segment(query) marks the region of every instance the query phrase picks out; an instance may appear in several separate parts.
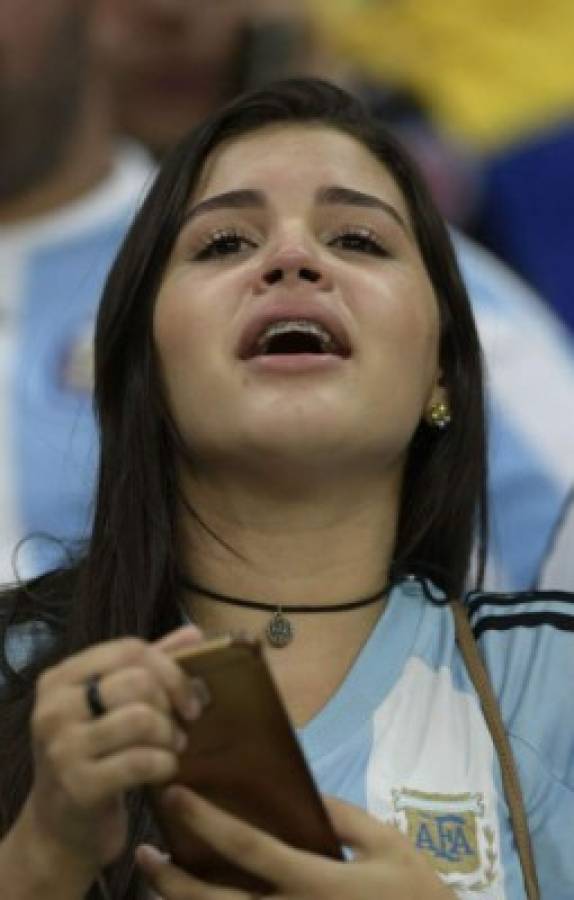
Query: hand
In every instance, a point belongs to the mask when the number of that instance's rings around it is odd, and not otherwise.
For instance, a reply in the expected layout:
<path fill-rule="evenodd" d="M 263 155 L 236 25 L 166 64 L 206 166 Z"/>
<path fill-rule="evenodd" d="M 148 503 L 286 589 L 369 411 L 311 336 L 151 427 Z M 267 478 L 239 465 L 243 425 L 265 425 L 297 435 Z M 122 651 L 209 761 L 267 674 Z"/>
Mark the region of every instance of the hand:
<path fill-rule="evenodd" d="M 440 879 L 422 854 L 414 849 L 407 839 L 393 827 L 383 824 L 358 808 L 334 798 L 325 798 L 326 806 L 341 843 L 354 849 L 355 859 L 351 862 L 338 862 L 292 848 L 229 815 L 181 786 L 171 786 L 164 791 L 162 800 L 184 828 L 203 839 L 227 858 L 276 886 L 275 892 L 266 896 L 266 900 L 380 900 L 387 897 L 395 900 L 454 900 L 454 894 Z M 240 890 L 207 885 L 173 865 L 153 848 L 143 844 L 136 850 L 136 860 L 153 889 L 164 900 L 252 900 L 253 895 Z"/>
<path fill-rule="evenodd" d="M 140 786 L 166 783 L 177 771 L 177 755 L 187 740 L 177 720 L 194 720 L 202 709 L 187 676 L 165 651 L 200 642 L 201 634 L 195 627 L 185 626 L 153 644 L 134 638 L 119 639 L 94 646 L 45 671 L 38 680 L 36 701 L 31 722 L 34 763 L 34 783 L 20 816 L 9 835 L 13 845 L 32 848 L 36 855 L 71 870 L 85 873 L 88 884 L 100 868 L 114 860 L 123 851 L 127 835 L 127 816 L 123 799 L 124 791 Z M 85 682 L 94 672 L 100 676 L 99 691 L 106 713 L 94 719 L 86 703 Z"/>

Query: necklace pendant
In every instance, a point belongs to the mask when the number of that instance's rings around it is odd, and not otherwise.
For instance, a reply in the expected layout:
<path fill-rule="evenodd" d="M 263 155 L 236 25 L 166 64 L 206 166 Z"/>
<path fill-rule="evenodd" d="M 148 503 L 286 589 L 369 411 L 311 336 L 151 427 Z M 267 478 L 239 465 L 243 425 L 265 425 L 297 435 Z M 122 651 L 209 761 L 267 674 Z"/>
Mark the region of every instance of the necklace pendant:
<path fill-rule="evenodd" d="M 272 618 L 269 622 L 266 628 L 266 636 L 270 645 L 277 648 L 281 648 L 289 644 L 293 638 L 293 630 L 290 622 L 283 614 L 279 608 L 274 614 Z"/>

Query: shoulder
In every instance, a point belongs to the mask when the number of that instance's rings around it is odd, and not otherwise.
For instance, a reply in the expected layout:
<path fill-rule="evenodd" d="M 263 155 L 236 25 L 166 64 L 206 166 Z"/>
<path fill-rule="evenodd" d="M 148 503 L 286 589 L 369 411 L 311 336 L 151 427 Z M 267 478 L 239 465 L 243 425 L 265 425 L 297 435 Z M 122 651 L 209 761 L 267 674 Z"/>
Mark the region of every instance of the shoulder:
<path fill-rule="evenodd" d="M 451 236 L 461 274 L 466 286 L 482 340 L 486 351 L 493 353 L 509 345 L 524 348 L 524 328 L 529 339 L 545 356 L 544 362 L 554 354 L 558 354 L 558 359 L 553 365 L 571 366 L 568 371 L 572 375 L 574 364 L 574 342 L 568 330 L 540 295 L 506 265 L 490 252 L 455 229 L 451 229 Z"/>
<path fill-rule="evenodd" d="M 570 637 L 574 640 L 574 592 L 558 590 L 535 590 L 511 593 L 477 592 L 468 595 L 467 607 L 474 634 L 477 639 L 487 632 L 507 632 L 509 637 L 516 639 L 519 629 L 528 629 L 528 642 L 539 639 L 542 627 L 549 626 L 553 629 L 570 633 Z M 525 635 L 521 630 L 519 636 L 524 639 Z"/>
<path fill-rule="evenodd" d="M 143 149 L 133 143 L 119 143 L 112 156 L 110 169 L 98 183 L 73 201 L 36 218 L 25 224 L 2 229 L 2 242 L 7 243 L 10 251 L 18 254 L 20 264 L 46 267 L 53 259 L 56 277 L 63 263 L 82 265 L 83 259 L 75 260 L 75 253 L 87 253 L 96 254 L 115 253 L 155 174 L 154 164 Z M 109 257 L 105 263 L 109 268 Z"/>
<path fill-rule="evenodd" d="M 484 593 L 469 595 L 468 610 L 473 632 L 481 648 L 508 733 L 515 742 L 529 748 L 556 779 L 574 788 L 574 719 L 572 715 L 572 700 L 574 692 L 574 593 L 563 591 L 534 591 L 517 593 Z"/>

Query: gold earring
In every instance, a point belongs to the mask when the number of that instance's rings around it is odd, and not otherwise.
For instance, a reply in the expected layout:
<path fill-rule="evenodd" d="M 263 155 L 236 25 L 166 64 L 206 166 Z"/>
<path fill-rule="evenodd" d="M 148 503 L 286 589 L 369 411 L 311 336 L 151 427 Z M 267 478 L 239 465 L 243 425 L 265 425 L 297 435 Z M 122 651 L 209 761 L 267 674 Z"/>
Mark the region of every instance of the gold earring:
<path fill-rule="evenodd" d="M 428 411 L 427 420 L 430 425 L 438 430 L 443 431 L 448 427 L 452 419 L 450 407 L 446 401 L 442 400 L 433 404 Z"/>

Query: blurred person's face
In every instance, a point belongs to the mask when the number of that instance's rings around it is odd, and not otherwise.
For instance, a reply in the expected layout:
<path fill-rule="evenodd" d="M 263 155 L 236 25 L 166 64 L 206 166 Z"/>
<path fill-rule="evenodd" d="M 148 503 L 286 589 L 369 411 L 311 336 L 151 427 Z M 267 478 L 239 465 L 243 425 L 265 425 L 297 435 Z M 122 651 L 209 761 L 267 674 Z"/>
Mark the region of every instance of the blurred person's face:
<path fill-rule="evenodd" d="M 100 0 L 96 39 L 110 83 L 119 128 L 146 144 L 154 153 L 160 155 L 214 108 L 231 97 L 239 87 L 242 54 L 248 26 L 260 17 L 292 15 L 299 6 L 299 0 L 294 0 L 289 4 L 275 0 Z"/>
<path fill-rule="evenodd" d="M 82 0 L 0 0 L 0 203 L 15 198 L 43 181 L 59 164 L 76 121 L 83 91 L 86 66 L 86 21 L 89 4 Z"/>

